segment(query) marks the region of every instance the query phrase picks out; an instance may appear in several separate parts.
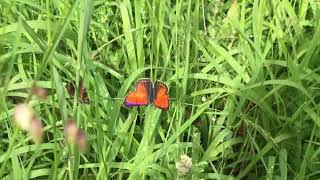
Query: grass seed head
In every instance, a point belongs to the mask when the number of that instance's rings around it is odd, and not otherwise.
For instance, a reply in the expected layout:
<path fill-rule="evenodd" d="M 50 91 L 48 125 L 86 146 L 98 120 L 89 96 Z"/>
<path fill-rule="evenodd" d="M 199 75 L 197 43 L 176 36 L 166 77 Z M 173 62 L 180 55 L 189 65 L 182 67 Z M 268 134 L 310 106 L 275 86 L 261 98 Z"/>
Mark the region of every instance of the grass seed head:
<path fill-rule="evenodd" d="M 48 95 L 48 91 L 45 89 L 40 87 L 34 86 L 31 88 L 31 93 L 41 100 L 46 100 L 46 99 Z"/>
<path fill-rule="evenodd" d="M 85 150 L 87 146 L 87 139 L 85 134 L 83 130 L 78 128 L 75 121 L 70 119 L 66 122 L 64 132 L 65 130 L 65 135 L 67 139 L 68 142 L 72 144 L 76 145 L 76 147 L 80 150 Z"/>
<path fill-rule="evenodd" d="M 15 108 L 14 113 L 14 121 L 20 128 L 24 130 L 29 131 L 31 126 L 31 120 L 34 118 L 34 114 L 32 108 L 27 105 L 29 104 L 23 103 L 22 104 L 18 104 Z"/>
<path fill-rule="evenodd" d="M 29 134 L 30 133 L 32 138 L 35 143 L 40 143 L 42 141 L 43 133 L 43 126 L 40 119 L 36 117 L 34 117 L 31 121 L 31 125 L 29 130 Z"/>

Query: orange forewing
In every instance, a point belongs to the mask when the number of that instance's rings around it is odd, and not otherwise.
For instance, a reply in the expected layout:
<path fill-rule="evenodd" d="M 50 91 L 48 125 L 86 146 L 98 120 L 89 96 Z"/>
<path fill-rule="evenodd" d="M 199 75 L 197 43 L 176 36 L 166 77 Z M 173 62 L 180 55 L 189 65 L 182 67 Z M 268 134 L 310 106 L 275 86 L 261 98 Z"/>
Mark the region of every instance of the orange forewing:
<path fill-rule="evenodd" d="M 138 106 L 145 105 L 149 104 L 149 98 L 150 94 L 149 90 L 151 81 L 147 79 L 142 79 L 138 81 L 137 81 L 135 90 L 129 92 L 127 96 L 125 97 L 124 101 L 124 105 L 129 107 L 132 106 Z"/>
<path fill-rule="evenodd" d="M 169 97 L 168 92 L 168 88 L 166 84 L 160 81 L 156 81 L 154 85 L 155 92 L 154 97 L 155 95 L 153 102 L 155 106 L 163 110 L 168 110 L 170 105 Z"/>

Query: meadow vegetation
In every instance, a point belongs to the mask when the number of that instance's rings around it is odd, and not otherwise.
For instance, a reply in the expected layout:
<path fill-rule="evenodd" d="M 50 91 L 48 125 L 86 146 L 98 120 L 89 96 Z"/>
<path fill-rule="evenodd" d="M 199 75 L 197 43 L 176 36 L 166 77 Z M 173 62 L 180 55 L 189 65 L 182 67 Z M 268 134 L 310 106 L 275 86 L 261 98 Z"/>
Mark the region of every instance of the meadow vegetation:
<path fill-rule="evenodd" d="M 320 179 L 320 0 L 117 0 L 113 1 L 103 0 L 0 0 L 0 178 L 7 179 L 193 179 Z M 167 112 L 151 106 L 128 108 L 122 106 L 123 97 L 134 88 L 135 81 L 140 78 L 165 81 L 169 88 L 171 107 Z M 28 132 L 31 125 L 18 126 L 14 118 L 30 117 L 43 123 L 36 126 L 43 132 Z M 79 137 L 77 131 L 86 139 L 80 148 L 69 142 Z M 17 115 L 17 104 L 22 110 L 31 111 L 27 116 Z M 69 84 L 76 88 L 72 93 L 65 87 Z M 66 131 L 65 124 L 75 131 Z M 43 89 L 45 97 L 37 96 Z M 42 136 L 41 141 L 33 136 Z M 70 134 L 76 136 L 68 138 Z"/>

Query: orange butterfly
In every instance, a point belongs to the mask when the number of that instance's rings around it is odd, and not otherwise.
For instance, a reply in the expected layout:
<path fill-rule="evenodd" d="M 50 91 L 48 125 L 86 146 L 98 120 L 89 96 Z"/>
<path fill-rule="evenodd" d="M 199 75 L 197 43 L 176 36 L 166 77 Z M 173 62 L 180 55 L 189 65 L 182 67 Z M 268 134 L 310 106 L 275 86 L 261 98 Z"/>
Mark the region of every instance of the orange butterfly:
<path fill-rule="evenodd" d="M 168 110 L 170 105 L 169 97 L 168 92 L 168 88 L 167 86 L 164 82 L 156 80 L 153 84 L 150 79 L 143 78 L 145 79 L 140 79 L 136 81 L 135 90 L 130 91 L 125 98 L 123 103 L 125 107 L 140 106 L 147 105 L 151 103 L 152 103 L 157 107 L 163 110 Z"/>

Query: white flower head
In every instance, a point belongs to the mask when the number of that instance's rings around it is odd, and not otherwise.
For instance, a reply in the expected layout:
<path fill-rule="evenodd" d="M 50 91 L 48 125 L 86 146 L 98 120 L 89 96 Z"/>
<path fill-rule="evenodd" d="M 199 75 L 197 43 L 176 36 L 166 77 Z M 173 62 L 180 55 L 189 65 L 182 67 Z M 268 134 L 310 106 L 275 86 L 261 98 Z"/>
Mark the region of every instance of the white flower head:
<path fill-rule="evenodd" d="M 185 175 L 191 170 L 192 166 L 192 159 L 188 156 L 184 154 L 180 157 L 180 161 L 176 163 L 176 167 L 178 171 L 179 174 L 181 175 Z"/>

